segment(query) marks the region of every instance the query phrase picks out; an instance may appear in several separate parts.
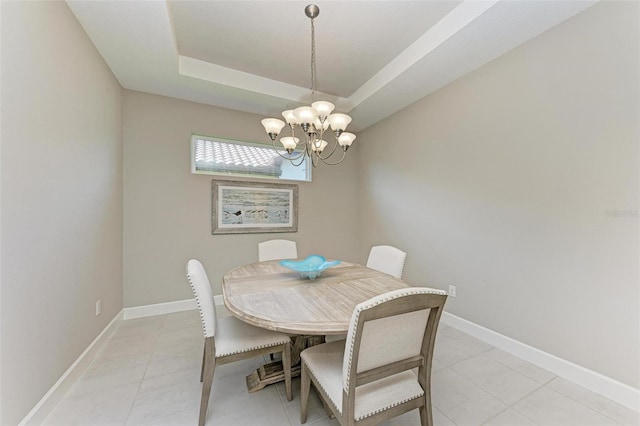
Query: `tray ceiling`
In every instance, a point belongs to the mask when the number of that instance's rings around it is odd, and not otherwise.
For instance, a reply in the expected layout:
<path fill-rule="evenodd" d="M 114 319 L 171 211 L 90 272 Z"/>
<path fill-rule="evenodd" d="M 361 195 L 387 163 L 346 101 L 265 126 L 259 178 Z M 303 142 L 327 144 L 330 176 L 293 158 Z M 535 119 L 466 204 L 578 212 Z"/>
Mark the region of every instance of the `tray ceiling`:
<path fill-rule="evenodd" d="M 310 101 L 310 22 L 303 12 L 308 1 L 98 1 L 68 0 L 69 6 L 123 87 L 130 89 L 270 116 Z M 317 76 L 317 99 L 329 100 L 354 118 L 350 130 L 362 130 L 545 31 L 592 5 L 595 1 L 543 1 L 535 0 L 468 1 L 319 1 L 320 15 L 315 19 Z"/>

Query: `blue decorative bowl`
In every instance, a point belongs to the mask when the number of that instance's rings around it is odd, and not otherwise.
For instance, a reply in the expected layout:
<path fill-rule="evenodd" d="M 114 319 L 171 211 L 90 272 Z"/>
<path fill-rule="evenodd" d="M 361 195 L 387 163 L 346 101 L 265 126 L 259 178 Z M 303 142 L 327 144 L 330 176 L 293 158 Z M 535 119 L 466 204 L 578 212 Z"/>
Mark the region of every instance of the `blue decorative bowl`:
<path fill-rule="evenodd" d="M 317 255 L 310 255 L 305 259 L 300 261 L 284 260 L 278 262 L 283 266 L 299 273 L 301 277 L 313 280 L 321 275 L 322 271 L 337 265 L 341 262 L 340 260 L 330 261 L 326 261 L 325 257 Z"/>

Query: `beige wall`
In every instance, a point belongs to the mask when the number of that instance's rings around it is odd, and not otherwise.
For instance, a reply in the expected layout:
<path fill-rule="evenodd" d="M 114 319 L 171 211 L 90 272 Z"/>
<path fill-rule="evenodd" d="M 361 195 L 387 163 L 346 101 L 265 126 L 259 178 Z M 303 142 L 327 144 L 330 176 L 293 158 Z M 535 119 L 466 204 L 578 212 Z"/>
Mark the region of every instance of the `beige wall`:
<path fill-rule="evenodd" d="M 186 261 L 192 257 L 200 259 L 206 268 L 215 294 L 221 294 L 220 282 L 225 271 L 240 265 L 257 261 L 257 242 L 275 238 L 291 239 L 297 242 L 300 257 L 315 253 L 342 259 L 352 259 L 357 251 L 357 206 L 356 175 L 357 140 L 346 161 L 338 166 L 313 169 L 313 183 L 299 182 L 299 231 L 294 233 L 211 235 L 211 176 L 190 174 L 190 138 L 192 133 L 241 140 L 263 142 L 267 137 L 260 123 L 261 116 L 126 90 L 123 98 L 124 136 L 124 305 L 131 307 L 193 298 L 185 277 Z"/>
<path fill-rule="evenodd" d="M 363 259 L 372 244 L 391 243 L 409 252 L 405 277 L 410 283 L 445 288 L 450 284 L 457 285 L 457 298 L 448 298 L 447 310 L 456 315 L 637 388 L 640 384 L 638 243 L 639 41 L 639 6 L 637 2 L 602 2 L 358 135 L 361 143 L 359 186 L 362 215 L 360 252 Z"/>
<path fill-rule="evenodd" d="M 122 153 L 121 88 L 64 2 L 3 2 L 1 27 L 2 39 L 1 88 L 2 92 L 1 225 L 1 331 L 2 341 L 1 364 L 2 411 L 0 425 L 17 424 L 33 407 L 122 308 Z M 102 315 L 95 317 L 95 302 L 102 298 Z"/>

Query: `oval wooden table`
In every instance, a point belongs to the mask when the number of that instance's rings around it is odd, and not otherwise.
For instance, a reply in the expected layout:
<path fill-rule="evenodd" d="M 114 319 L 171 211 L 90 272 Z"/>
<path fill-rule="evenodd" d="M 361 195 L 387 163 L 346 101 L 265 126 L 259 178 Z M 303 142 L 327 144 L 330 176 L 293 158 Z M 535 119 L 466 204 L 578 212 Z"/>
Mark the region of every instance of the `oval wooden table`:
<path fill-rule="evenodd" d="M 280 265 L 278 261 L 267 261 L 242 266 L 229 271 L 223 278 L 222 285 L 224 304 L 231 314 L 248 323 L 259 327 L 293 334 L 292 357 L 292 376 L 299 375 L 299 356 L 301 351 L 309 346 L 323 342 L 325 335 L 339 335 L 347 333 L 351 317 L 356 305 L 380 294 L 397 289 L 408 287 L 406 283 L 387 274 L 356 264 L 345 262 L 322 272 L 321 276 L 313 280 L 301 278 L 299 274 Z M 278 362 L 265 365 L 247 377 L 247 385 L 251 393 L 269 384 L 283 380 L 282 365 Z"/>

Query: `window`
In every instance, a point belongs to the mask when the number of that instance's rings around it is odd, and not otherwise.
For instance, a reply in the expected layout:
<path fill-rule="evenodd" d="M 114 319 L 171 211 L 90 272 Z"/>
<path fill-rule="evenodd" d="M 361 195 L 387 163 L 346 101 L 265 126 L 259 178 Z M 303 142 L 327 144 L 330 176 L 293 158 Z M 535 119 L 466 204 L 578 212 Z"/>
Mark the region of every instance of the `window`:
<path fill-rule="evenodd" d="M 206 174 L 257 177 L 272 179 L 311 181 L 310 163 L 306 160 L 301 166 L 293 166 L 291 162 L 280 156 L 271 146 L 196 135 L 192 135 L 191 148 L 191 172 L 198 174 Z M 287 157 L 286 151 L 282 150 L 281 154 Z"/>

